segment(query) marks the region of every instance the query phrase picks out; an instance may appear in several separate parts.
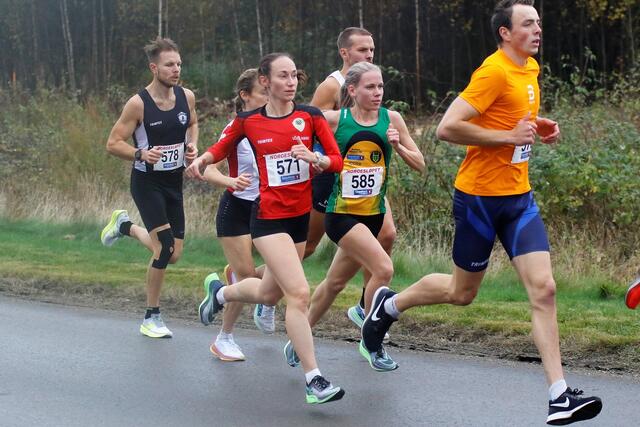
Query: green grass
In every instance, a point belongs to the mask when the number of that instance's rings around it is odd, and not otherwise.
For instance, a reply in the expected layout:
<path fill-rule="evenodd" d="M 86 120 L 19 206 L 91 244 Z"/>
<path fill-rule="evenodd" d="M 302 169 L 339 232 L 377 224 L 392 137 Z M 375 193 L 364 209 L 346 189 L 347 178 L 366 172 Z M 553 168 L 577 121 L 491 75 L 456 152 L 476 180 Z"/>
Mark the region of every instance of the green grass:
<path fill-rule="evenodd" d="M 5 277 L 37 278 L 87 285 L 97 284 L 126 287 L 142 285 L 150 254 L 132 239 L 123 239 L 110 248 L 103 247 L 99 240 L 100 226 L 95 224 L 50 224 L 34 221 L 16 221 L 0 218 L 0 273 Z M 560 276 L 558 283 L 558 317 L 562 336 L 580 344 L 584 348 L 617 348 L 636 345 L 640 338 L 638 313 L 624 308 L 623 297 L 625 288 L 624 284 L 612 284 L 601 278 L 591 277 L 571 281 Z M 511 336 L 524 335 L 530 333 L 530 314 L 527 296 L 513 270 L 507 266 L 491 270 L 482 286 L 476 301 L 468 307 L 436 306 L 417 308 L 406 313 L 406 317 L 428 325 L 444 325 L 492 334 Z M 166 283 L 188 290 L 197 290 L 201 285 L 201 280 L 211 271 L 221 271 L 226 263 L 220 246 L 213 236 L 187 236 L 183 257 L 178 264 L 167 269 Z M 397 290 L 402 289 L 416 280 L 423 274 L 434 271 L 446 271 L 446 261 L 442 255 L 422 258 L 397 251 L 395 257 L 396 274 L 392 286 Z M 323 279 L 334 251 L 332 245 L 324 245 L 303 264 L 310 284 L 315 285 Z M 353 304 L 359 297 L 362 281 L 361 277 L 356 277 L 339 297 L 333 308 L 341 310 Z"/>

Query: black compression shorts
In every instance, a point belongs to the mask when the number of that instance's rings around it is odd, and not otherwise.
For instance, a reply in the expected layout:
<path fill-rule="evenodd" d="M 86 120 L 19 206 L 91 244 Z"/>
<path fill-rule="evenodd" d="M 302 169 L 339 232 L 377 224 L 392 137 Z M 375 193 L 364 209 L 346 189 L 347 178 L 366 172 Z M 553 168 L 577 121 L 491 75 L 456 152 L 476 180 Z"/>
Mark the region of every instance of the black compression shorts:
<path fill-rule="evenodd" d="M 149 231 L 166 224 L 170 224 L 171 229 L 175 238 L 184 239 L 185 231 L 185 221 L 183 205 L 183 173 L 141 172 L 133 168 L 131 176 L 131 194 L 146 228 Z"/>

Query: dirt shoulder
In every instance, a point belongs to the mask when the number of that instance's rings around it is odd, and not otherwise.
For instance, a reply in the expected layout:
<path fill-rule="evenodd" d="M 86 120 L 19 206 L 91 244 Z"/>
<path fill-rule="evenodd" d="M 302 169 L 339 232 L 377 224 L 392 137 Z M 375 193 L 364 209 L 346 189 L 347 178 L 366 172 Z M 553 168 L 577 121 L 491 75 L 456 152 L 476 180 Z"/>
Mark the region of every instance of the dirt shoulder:
<path fill-rule="evenodd" d="M 529 363 L 540 363 L 540 359 L 530 336 L 508 336 L 476 330 L 453 328 L 449 325 L 419 323 L 404 316 L 392 329 L 390 346 L 421 351 L 496 358 Z M 143 287 L 116 288 L 98 284 L 79 285 L 79 284 L 16 278 L 0 278 L 0 295 L 66 305 L 89 307 L 118 311 L 140 312 L 145 300 Z M 640 355 L 637 349 L 590 348 L 586 350 L 565 339 L 562 344 L 563 363 L 567 366 L 640 378 Z M 163 311 L 166 317 L 197 321 L 195 309 L 200 301 L 200 296 L 168 288 L 163 294 Z M 314 330 L 314 336 L 352 342 L 359 339 L 358 331 L 342 311 L 333 310 Z M 239 327 L 254 327 L 248 309 L 238 322 Z M 283 310 L 279 308 L 277 329 L 283 330 Z"/>

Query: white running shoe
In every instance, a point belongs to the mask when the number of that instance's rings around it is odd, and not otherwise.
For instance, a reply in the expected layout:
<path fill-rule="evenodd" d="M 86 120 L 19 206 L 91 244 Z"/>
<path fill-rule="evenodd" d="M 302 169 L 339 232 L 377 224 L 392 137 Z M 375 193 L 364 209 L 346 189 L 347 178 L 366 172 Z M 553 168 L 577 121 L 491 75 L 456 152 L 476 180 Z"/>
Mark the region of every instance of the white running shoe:
<path fill-rule="evenodd" d="M 130 221 L 127 210 L 114 210 L 111 215 L 109 223 L 104 227 L 101 233 L 101 241 L 104 246 L 111 246 L 120 238 L 124 236 L 120 231 L 120 225 L 125 222 Z"/>
<path fill-rule="evenodd" d="M 275 330 L 275 306 L 271 306 L 262 304 L 256 304 L 253 315 L 254 322 L 259 330 L 266 334 L 273 334 Z"/>
<path fill-rule="evenodd" d="M 232 335 L 230 334 L 224 338 L 219 335 L 216 340 L 210 347 L 210 351 L 217 357 L 222 361 L 242 361 L 246 360 L 245 356 L 242 352 L 240 348 L 235 342 Z"/>
<path fill-rule="evenodd" d="M 171 338 L 173 334 L 165 325 L 160 314 L 159 313 L 155 314 L 152 314 L 150 318 L 144 319 L 140 327 L 140 332 L 144 335 L 153 338 Z"/>

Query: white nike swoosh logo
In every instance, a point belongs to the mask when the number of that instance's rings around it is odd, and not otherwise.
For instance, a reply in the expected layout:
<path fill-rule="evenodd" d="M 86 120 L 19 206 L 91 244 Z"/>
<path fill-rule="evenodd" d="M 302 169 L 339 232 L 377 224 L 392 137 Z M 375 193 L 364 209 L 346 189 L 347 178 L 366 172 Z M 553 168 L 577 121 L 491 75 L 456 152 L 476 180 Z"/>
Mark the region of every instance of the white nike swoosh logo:
<path fill-rule="evenodd" d="M 570 406 L 569 405 L 570 403 L 568 398 L 567 397 L 564 403 L 555 403 L 550 405 L 550 406 L 566 408 Z"/>
<path fill-rule="evenodd" d="M 373 313 L 371 318 L 372 320 L 373 321 L 377 321 L 381 319 L 377 316 L 378 310 L 382 307 L 383 303 L 380 303 L 376 308 L 376 309 Z"/>

